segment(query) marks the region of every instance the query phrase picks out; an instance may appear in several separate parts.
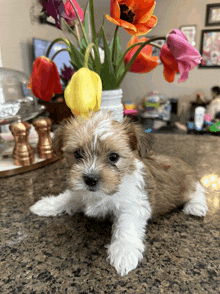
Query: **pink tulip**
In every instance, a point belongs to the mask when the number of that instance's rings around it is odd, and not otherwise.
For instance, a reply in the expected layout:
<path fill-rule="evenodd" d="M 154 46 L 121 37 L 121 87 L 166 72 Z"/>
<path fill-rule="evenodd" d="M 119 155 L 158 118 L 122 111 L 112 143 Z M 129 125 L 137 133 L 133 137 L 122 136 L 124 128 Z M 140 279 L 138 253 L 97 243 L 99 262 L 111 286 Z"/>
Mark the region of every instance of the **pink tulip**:
<path fill-rule="evenodd" d="M 202 58 L 200 54 L 188 41 L 186 37 L 180 30 L 176 29 L 175 29 L 170 32 L 170 33 L 167 39 L 167 46 L 178 64 L 178 68 L 180 75 L 178 82 L 182 82 L 187 80 L 189 71 L 193 69 L 195 67 L 200 63 Z"/>
<path fill-rule="evenodd" d="M 64 5 L 66 13 L 66 15 L 72 20 L 66 20 L 69 25 L 73 25 L 74 21 L 77 20 L 77 16 L 70 1 L 68 0 L 67 0 L 65 4 Z M 76 0 L 72 0 L 73 3 L 77 11 L 82 22 L 83 22 L 84 18 L 84 14 L 83 9 L 82 10 Z"/>

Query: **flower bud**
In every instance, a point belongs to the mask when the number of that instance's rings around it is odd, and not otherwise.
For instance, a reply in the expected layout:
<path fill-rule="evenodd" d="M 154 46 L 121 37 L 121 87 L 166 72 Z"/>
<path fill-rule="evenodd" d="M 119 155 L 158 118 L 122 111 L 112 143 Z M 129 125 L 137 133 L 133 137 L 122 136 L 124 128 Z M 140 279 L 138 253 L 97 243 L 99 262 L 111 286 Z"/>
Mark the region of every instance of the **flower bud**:
<path fill-rule="evenodd" d="M 99 75 L 92 71 L 84 67 L 79 69 L 76 73 L 74 73 L 68 85 L 65 90 L 64 95 L 67 106 L 71 109 L 72 113 L 76 115 L 81 115 L 85 117 L 89 115 L 89 111 L 96 111 L 100 109 L 101 100 L 102 94 L 102 83 Z"/>

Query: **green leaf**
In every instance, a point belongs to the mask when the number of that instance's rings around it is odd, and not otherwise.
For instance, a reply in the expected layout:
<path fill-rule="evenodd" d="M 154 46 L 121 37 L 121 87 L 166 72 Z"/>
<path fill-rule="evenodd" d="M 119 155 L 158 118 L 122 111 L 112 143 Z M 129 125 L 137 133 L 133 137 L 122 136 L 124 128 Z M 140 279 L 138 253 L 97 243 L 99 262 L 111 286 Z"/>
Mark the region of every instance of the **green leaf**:
<path fill-rule="evenodd" d="M 70 61 L 71 65 L 72 65 L 74 70 L 77 71 L 78 69 L 78 68 L 74 62 Z"/>
<path fill-rule="evenodd" d="M 75 6 L 72 1 L 73 0 L 69 0 L 74 10 L 78 20 L 80 28 L 81 28 L 82 33 L 83 37 L 85 40 L 88 46 L 88 42 L 89 43 L 86 35 L 85 30 L 83 26 L 82 22 L 80 18 L 77 10 Z"/>
<path fill-rule="evenodd" d="M 100 45 L 100 41 L 102 36 L 102 32 L 101 31 L 104 26 L 105 16 L 103 16 L 103 21 L 99 32 L 98 37 L 96 40 L 96 42 L 99 46 Z"/>
<path fill-rule="evenodd" d="M 118 34 L 117 34 L 115 39 L 115 43 L 114 58 L 114 66 L 115 74 L 117 78 L 121 75 L 125 68 L 124 62 L 123 62 L 119 65 L 120 60 L 123 54 L 122 51 L 121 40 Z"/>
<path fill-rule="evenodd" d="M 83 67 L 84 57 L 84 55 L 77 49 L 73 43 L 69 40 L 69 46 L 71 53 L 70 52 L 72 62 L 74 62 L 78 69 L 82 67 Z"/>
<path fill-rule="evenodd" d="M 89 0 L 90 14 L 91 20 L 92 34 L 93 40 L 92 40 L 94 44 L 96 41 L 96 37 L 97 39 L 96 32 L 95 22 L 94 9 L 94 4 L 93 0 Z"/>
<path fill-rule="evenodd" d="M 91 43 L 92 42 L 91 37 L 91 28 L 90 15 L 90 11 L 89 2 L 88 2 L 84 11 L 84 19 L 83 24 L 87 38 L 89 43 Z"/>
<path fill-rule="evenodd" d="M 105 59 L 103 64 L 102 65 L 100 75 L 102 81 L 103 89 L 104 90 L 116 89 L 116 81 L 117 83 L 115 72 L 114 74 L 114 70 L 111 58 L 111 52 L 109 46 L 108 46 L 105 34 L 103 28 L 101 28 L 101 32 L 102 34 L 104 47 Z"/>
<path fill-rule="evenodd" d="M 99 47 L 96 43 L 94 47 L 93 46 L 94 52 L 94 57 L 95 55 L 94 62 L 94 68 L 95 66 L 94 70 L 95 69 L 94 71 L 99 75 L 100 75 L 101 69 L 101 61 L 99 51 Z"/>

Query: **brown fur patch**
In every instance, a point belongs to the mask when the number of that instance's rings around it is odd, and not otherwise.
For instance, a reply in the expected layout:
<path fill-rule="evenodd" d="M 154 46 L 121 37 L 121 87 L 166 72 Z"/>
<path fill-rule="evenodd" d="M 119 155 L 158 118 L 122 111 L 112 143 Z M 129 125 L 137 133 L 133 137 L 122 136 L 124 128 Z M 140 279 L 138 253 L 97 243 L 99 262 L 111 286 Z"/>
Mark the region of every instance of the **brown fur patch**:
<path fill-rule="evenodd" d="M 148 153 L 152 148 L 153 141 L 153 137 L 145 132 L 142 126 L 136 123 L 132 123 L 129 118 L 125 118 L 122 123 L 125 130 L 129 138 L 130 142 L 131 149 L 138 152 L 139 155 L 142 159 L 146 157 Z"/>
<path fill-rule="evenodd" d="M 157 154 L 152 152 L 147 159 L 144 160 L 146 171 L 145 181 L 146 185 L 146 189 L 148 196 L 152 209 L 152 215 L 164 214 L 182 205 L 189 200 L 189 195 L 195 191 L 198 180 L 190 166 L 181 160 L 177 158 L 173 158 L 163 155 Z"/>

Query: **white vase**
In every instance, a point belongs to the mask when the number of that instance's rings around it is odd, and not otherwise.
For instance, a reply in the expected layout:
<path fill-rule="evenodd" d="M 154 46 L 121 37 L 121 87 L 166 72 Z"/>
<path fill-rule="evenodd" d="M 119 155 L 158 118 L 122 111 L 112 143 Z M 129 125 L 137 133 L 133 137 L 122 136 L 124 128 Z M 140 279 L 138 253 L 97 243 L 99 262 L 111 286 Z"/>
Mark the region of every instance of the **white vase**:
<path fill-rule="evenodd" d="M 123 120 L 123 106 L 122 101 L 123 93 L 122 89 L 117 89 L 113 90 L 103 90 L 102 93 L 102 98 L 100 110 L 109 110 L 113 112 L 113 117 L 116 121 L 120 121 L 119 122 Z"/>

